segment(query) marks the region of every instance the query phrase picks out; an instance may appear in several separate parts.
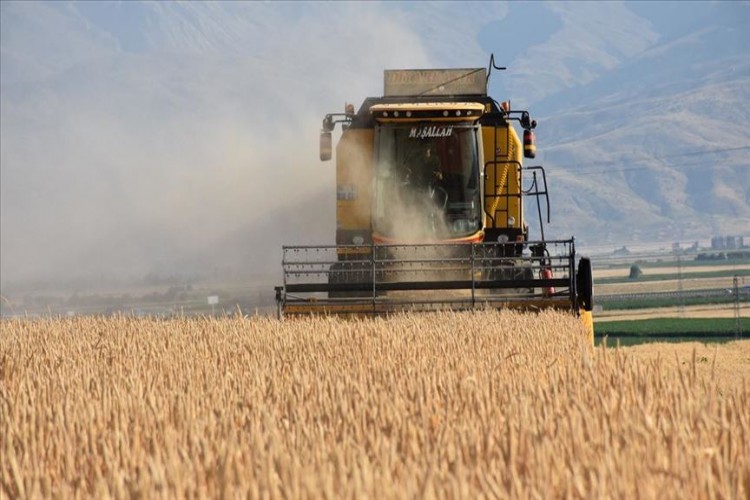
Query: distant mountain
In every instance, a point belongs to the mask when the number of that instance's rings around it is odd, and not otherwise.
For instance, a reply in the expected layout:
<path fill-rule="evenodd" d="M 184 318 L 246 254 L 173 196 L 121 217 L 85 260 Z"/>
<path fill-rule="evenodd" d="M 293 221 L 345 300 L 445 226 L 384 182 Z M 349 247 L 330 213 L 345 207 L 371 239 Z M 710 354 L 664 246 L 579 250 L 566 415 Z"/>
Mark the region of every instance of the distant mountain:
<path fill-rule="evenodd" d="M 507 16 L 484 25 L 478 35 L 485 53 L 494 53 L 497 61 L 509 68 L 506 72 L 496 75 L 491 82 L 490 92 L 501 100 L 510 99 L 518 107 L 527 107 L 559 92 L 589 84 L 648 48 L 659 38 L 648 21 L 629 10 L 626 3 L 604 2 L 510 2 Z M 537 113 L 545 114 L 545 109 L 538 109 Z"/>
<path fill-rule="evenodd" d="M 701 22 L 679 23 L 651 46 L 587 83 L 549 95 L 535 105 L 547 114 L 539 118 L 539 146 L 553 182 L 557 183 L 552 199 L 557 208 L 556 226 L 563 232 L 576 232 L 588 242 L 663 239 L 686 240 L 706 238 L 714 234 L 750 233 L 750 81 L 750 36 L 747 31 L 749 9 L 744 4 L 735 9 L 736 16 L 727 15 L 733 4 L 708 7 L 702 5 Z"/>
<path fill-rule="evenodd" d="M 165 269 L 226 267 L 264 271 L 276 261 L 281 243 L 329 243 L 333 240 L 334 168 L 317 160 L 317 135 L 323 115 L 382 92 L 382 69 L 486 66 L 491 52 L 509 71 L 492 73 L 491 95 L 530 110 L 537 120 L 539 159 L 547 168 L 553 210 L 547 237 L 576 235 L 583 244 L 707 238 L 712 234 L 750 232 L 750 55 L 749 2 L 647 2 L 407 2 L 0 2 L 0 247 L 0 283 L 84 274 L 143 273 Z"/>

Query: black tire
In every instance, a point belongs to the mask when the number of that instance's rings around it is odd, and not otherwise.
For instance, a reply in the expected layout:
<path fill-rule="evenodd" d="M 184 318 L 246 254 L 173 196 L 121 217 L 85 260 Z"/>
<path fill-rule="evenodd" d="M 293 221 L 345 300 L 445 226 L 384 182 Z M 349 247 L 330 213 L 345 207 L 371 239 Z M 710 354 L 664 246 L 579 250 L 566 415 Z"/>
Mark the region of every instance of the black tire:
<path fill-rule="evenodd" d="M 592 268 L 590 259 L 586 257 L 582 257 L 579 261 L 579 265 L 576 280 L 576 285 L 579 307 L 583 308 L 586 311 L 592 311 L 594 303 L 593 282 Z"/>

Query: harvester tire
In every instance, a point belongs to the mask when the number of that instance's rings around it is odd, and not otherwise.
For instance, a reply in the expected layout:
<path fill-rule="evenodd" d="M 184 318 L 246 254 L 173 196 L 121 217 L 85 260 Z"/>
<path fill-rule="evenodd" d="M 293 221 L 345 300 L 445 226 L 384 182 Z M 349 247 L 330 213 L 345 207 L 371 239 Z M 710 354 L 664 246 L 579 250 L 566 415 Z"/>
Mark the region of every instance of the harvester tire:
<path fill-rule="evenodd" d="M 576 284 L 579 307 L 584 309 L 586 311 L 592 311 L 594 298 L 593 287 L 593 279 L 591 263 L 590 259 L 586 257 L 582 257 L 579 262 L 579 267 L 577 273 Z"/>

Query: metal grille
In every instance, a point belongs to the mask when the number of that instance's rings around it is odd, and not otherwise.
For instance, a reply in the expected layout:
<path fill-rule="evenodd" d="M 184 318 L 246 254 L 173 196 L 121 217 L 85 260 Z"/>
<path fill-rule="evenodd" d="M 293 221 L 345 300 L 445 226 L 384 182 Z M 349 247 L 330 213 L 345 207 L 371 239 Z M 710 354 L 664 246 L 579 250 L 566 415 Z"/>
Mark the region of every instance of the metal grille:
<path fill-rule="evenodd" d="M 549 306 L 574 308 L 576 297 L 574 258 L 575 253 L 573 240 L 513 243 L 334 246 L 283 246 L 283 287 L 276 288 L 280 314 L 288 310 L 334 311 L 338 308 L 355 312 L 385 312 L 400 310 L 443 308 L 462 309 L 480 306 L 541 308 Z"/>

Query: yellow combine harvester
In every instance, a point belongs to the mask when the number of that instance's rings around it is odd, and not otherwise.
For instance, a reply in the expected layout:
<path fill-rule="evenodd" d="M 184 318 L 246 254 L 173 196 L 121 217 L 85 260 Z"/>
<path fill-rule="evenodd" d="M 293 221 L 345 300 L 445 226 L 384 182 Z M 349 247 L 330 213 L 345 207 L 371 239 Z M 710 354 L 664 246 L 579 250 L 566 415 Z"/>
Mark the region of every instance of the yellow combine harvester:
<path fill-rule="evenodd" d="M 590 260 L 581 258 L 576 268 L 574 240 L 545 241 L 542 226 L 542 200 L 550 220 L 545 170 L 540 166 L 524 166 L 523 158 L 535 158 L 534 122 L 527 111 L 511 109 L 509 102 L 499 104 L 486 93 L 490 69 L 386 70 L 384 96 L 367 98 L 357 111 L 349 104 L 343 113 L 326 115 L 323 121 L 320 157 L 324 162 L 332 158 L 332 132 L 338 122 L 344 130 L 336 147 L 337 208 L 336 245 L 283 247 L 283 286 L 275 288 L 279 315 L 310 313 L 355 314 L 378 314 L 404 310 L 467 309 L 479 307 L 504 307 L 533 310 L 550 307 L 569 310 L 580 316 L 593 334 L 592 311 L 593 288 Z M 526 199 L 533 201 L 539 214 L 540 239 L 530 240 L 524 205 Z M 523 130 L 521 141 L 514 124 Z"/>

